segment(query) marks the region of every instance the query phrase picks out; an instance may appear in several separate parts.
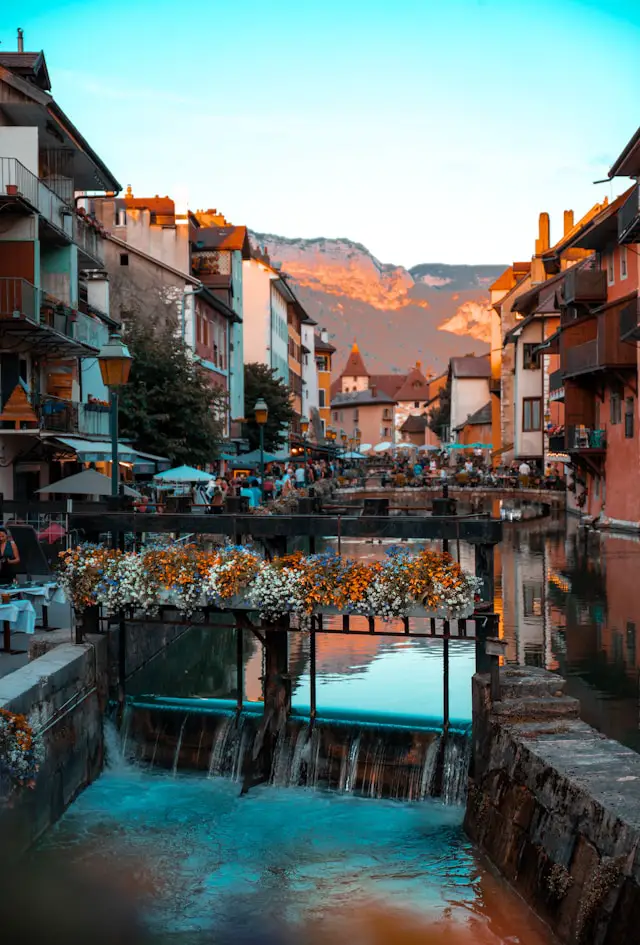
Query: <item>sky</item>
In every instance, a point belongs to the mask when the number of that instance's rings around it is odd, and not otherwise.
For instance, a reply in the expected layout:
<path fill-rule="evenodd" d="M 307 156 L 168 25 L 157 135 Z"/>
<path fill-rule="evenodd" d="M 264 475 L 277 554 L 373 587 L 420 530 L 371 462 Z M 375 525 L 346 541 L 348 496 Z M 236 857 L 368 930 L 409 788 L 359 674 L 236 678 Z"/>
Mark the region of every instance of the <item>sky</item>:
<path fill-rule="evenodd" d="M 540 210 L 551 213 L 552 239 L 559 237 L 563 209 L 574 209 L 577 218 L 595 202 L 623 191 L 626 181 L 596 185 L 640 124 L 640 3 L 636 0 L 273 0 L 214 0 L 194 5 L 161 0 L 6 0 L 0 4 L 0 50 L 16 50 L 16 27 L 25 29 L 25 50 L 44 49 L 55 98 L 125 188 L 130 183 L 136 195 L 168 194 L 193 210 L 216 206 L 233 223 L 288 237 L 345 237 L 364 244 L 383 262 L 409 266 L 425 262 L 500 264 L 531 257 Z"/>

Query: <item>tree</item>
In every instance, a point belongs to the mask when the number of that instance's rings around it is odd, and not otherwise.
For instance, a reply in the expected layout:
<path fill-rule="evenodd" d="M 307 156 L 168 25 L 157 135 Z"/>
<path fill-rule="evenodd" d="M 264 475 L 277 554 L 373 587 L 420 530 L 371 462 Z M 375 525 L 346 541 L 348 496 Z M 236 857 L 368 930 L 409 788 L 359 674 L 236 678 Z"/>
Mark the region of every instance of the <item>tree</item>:
<path fill-rule="evenodd" d="M 288 429 L 295 416 L 291 403 L 291 391 L 281 378 L 277 377 L 275 370 L 260 363 L 250 363 L 245 365 L 244 377 L 245 393 L 245 401 L 244 416 L 246 420 L 244 428 L 252 450 L 259 448 L 259 427 L 254 418 L 254 408 L 257 401 L 262 397 L 268 406 L 268 420 L 264 427 L 264 447 L 267 452 L 274 452 L 286 443 Z"/>
<path fill-rule="evenodd" d="M 451 418 L 451 375 L 449 374 L 446 384 L 441 388 L 437 405 L 431 410 L 428 416 L 428 424 L 430 429 L 442 440 L 444 439 L 450 426 Z"/>
<path fill-rule="evenodd" d="M 119 419 L 121 437 L 132 440 L 134 446 L 142 451 L 169 457 L 173 464 L 203 465 L 215 459 L 224 430 L 224 419 L 227 409 L 227 392 L 211 387 L 207 373 L 193 359 L 185 343 L 177 334 L 177 322 L 173 307 L 167 306 L 166 317 L 153 324 L 133 313 L 123 315 L 123 329 L 124 339 L 133 358 L 129 383 L 120 390 Z"/>

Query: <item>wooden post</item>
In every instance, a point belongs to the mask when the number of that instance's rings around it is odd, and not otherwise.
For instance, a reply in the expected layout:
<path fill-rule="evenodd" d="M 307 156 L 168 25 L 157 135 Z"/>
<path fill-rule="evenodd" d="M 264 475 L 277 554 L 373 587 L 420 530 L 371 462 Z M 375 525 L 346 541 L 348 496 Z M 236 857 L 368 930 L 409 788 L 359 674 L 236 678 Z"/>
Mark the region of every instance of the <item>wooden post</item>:
<path fill-rule="evenodd" d="M 263 719 L 263 775 L 267 780 L 270 774 L 274 749 L 278 733 L 290 714 L 291 702 L 291 681 L 288 674 L 288 624 L 289 620 L 288 616 L 282 619 L 278 626 L 263 620 L 263 628 L 265 640 L 264 714 Z"/>
<path fill-rule="evenodd" d="M 118 698 L 119 714 L 121 718 L 124 711 L 126 692 L 126 624 L 124 610 L 120 610 L 118 617 Z"/>
<path fill-rule="evenodd" d="M 495 587 L 494 564 L 494 551 L 495 545 L 491 543 L 477 543 L 475 546 L 475 566 L 476 576 L 482 580 L 482 586 L 479 592 L 482 603 L 489 609 L 493 610 Z"/>
<path fill-rule="evenodd" d="M 450 628 L 449 621 L 445 619 L 444 624 L 443 651 L 443 730 L 445 737 L 448 732 L 449 726 L 449 699 L 450 695 L 449 688 L 449 648 Z"/>
<path fill-rule="evenodd" d="M 477 613 L 474 615 L 476 638 L 476 673 L 489 673 L 491 670 L 491 663 L 486 644 L 488 639 L 498 637 L 498 615 L 491 613 Z"/>
<path fill-rule="evenodd" d="M 316 717 L 316 632 L 315 626 L 311 628 L 310 637 L 310 717 L 312 724 Z"/>

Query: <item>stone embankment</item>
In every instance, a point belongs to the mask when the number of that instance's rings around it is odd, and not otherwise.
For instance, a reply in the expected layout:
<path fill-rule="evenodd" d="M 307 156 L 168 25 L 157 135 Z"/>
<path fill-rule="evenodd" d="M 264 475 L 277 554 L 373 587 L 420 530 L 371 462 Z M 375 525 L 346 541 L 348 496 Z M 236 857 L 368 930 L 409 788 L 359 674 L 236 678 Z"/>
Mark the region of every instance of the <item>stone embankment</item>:
<path fill-rule="evenodd" d="M 564 944 L 580 945 L 622 945 L 640 940 L 640 755 L 601 735 L 579 719 L 579 703 L 563 694 L 564 681 L 552 673 L 528 668 L 501 671 L 501 700 L 491 703 L 489 678 L 478 674 L 473 681 L 473 753 L 465 825 L 467 832 Z"/>

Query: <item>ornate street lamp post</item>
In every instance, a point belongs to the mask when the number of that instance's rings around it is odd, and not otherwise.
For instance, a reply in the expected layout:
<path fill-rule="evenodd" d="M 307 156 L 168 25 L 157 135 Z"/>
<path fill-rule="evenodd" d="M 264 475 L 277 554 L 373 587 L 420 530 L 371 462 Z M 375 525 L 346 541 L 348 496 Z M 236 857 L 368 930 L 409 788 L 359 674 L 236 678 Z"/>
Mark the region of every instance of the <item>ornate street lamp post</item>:
<path fill-rule="evenodd" d="M 300 417 L 300 428 L 303 439 L 303 459 L 306 467 L 307 442 L 307 438 L 309 426 L 309 419 L 304 415 Z"/>
<path fill-rule="evenodd" d="M 99 350 L 98 359 L 103 382 L 108 387 L 110 394 L 110 417 L 112 449 L 111 453 L 112 471 L 112 496 L 117 496 L 119 488 L 118 439 L 118 391 L 120 387 L 128 382 L 132 360 L 131 356 L 119 333 L 110 335 L 108 342 Z"/>
<path fill-rule="evenodd" d="M 262 500 L 264 503 L 264 481 L 265 475 L 264 452 L 264 427 L 268 419 L 268 406 L 264 399 L 260 398 L 256 403 L 254 407 L 254 412 L 255 420 L 259 427 L 260 447 L 260 458 L 261 490 Z"/>

